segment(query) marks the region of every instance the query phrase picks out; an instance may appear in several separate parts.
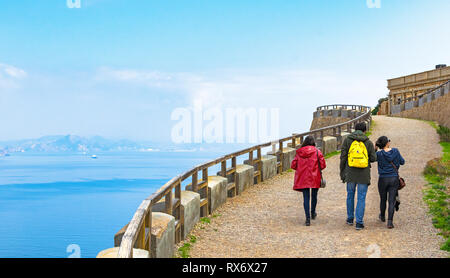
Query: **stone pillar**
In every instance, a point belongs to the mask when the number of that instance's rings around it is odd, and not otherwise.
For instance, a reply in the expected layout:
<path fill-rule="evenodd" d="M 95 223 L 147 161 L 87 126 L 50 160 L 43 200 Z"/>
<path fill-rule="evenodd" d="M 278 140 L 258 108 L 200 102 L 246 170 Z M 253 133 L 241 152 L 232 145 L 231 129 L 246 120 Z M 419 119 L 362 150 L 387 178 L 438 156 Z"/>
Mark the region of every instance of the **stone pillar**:
<path fill-rule="evenodd" d="M 350 134 L 351 133 L 345 132 L 341 132 L 341 136 L 339 138 L 338 136 L 339 148 L 341 148 L 343 143 L 345 140 Z"/>
<path fill-rule="evenodd" d="M 208 176 L 208 204 L 209 212 L 211 213 L 224 203 L 226 202 L 227 198 L 227 188 L 228 184 L 226 178 L 219 176 Z M 206 198 L 206 194 L 203 189 L 200 194 L 200 199 Z M 193 185 L 189 184 L 184 188 L 188 191 L 192 191 L 192 186 Z M 197 182 L 202 182 L 202 179 Z M 218 175 L 221 173 L 219 171 Z"/>
<path fill-rule="evenodd" d="M 322 151 L 323 155 L 325 155 L 336 151 L 337 149 L 337 138 L 335 137 L 329 136 L 325 136 L 323 139 Z"/>
<path fill-rule="evenodd" d="M 276 166 L 277 162 L 277 158 L 276 156 L 268 155 L 263 155 L 261 158 L 262 165 L 261 168 L 262 173 L 261 174 L 261 181 L 267 180 L 276 175 L 277 173 L 277 168 Z M 249 160 L 245 160 L 244 163 L 245 164 L 249 165 Z M 256 172 L 257 168 L 257 164 L 254 165 L 254 169 Z"/>
<path fill-rule="evenodd" d="M 182 238 L 186 238 L 187 236 L 194 227 L 197 222 L 199 221 L 200 217 L 200 194 L 192 191 L 181 191 L 181 213 L 183 217 L 184 222 L 181 228 L 182 230 Z"/>
<path fill-rule="evenodd" d="M 235 183 L 236 183 L 237 194 L 241 194 L 244 191 L 249 187 L 253 185 L 254 185 L 254 167 L 253 167 L 249 165 L 242 164 L 240 164 L 236 166 L 236 179 Z M 232 174 L 231 174 L 227 176 L 228 180 L 228 184 L 229 183 L 233 182 L 232 178 Z M 218 172 L 219 176 L 220 172 Z"/>
<path fill-rule="evenodd" d="M 172 258 L 174 253 L 173 253 L 175 242 L 175 218 L 171 215 L 165 213 L 157 212 L 152 212 L 151 242 L 151 247 L 150 258 Z M 123 237 L 128 227 L 128 223 L 114 237 L 115 247 L 119 247 L 121 243 Z M 111 254 L 112 251 L 108 251 L 107 254 Z M 148 228 L 145 232 L 148 233 Z"/>
<path fill-rule="evenodd" d="M 297 150 L 289 147 L 284 147 L 283 150 L 283 155 L 282 170 L 283 172 L 288 170 L 289 168 L 290 170 L 291 163 L 294 158 Z M 278 149 L 276 154 L 277 158 L 277 161 L 280 161 L 280 156 L 278 153 Z M 275 155 L 273 151 L 271 151 L 266 154 L 270 155 Z"/>
<path fill-rule="evenodd" d="M 175 236 L 175 218 L 171 215 L 163 213 L 157 212 L 152 212 L 152 217 L 151 240 L 151 247 L 150 258 L 172 258 L 174 254 Z"/>
<path fill-rule="evenodd" d="M 118 255 L 119 247 L 115 247 L 113 248 L 107 249 L 100 252 L 98 254 L 96 257 L 97 258 L 118 258 Z M 139 249 L 133 249 L 133 258 L 150 258 L 150 254 L 147 250 Z"/>

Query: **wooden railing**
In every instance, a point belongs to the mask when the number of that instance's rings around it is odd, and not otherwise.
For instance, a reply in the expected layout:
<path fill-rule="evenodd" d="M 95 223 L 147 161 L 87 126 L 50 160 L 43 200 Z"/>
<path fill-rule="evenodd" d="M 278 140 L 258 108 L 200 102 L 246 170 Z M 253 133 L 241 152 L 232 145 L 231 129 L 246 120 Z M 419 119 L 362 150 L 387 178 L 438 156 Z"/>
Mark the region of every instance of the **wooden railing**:
<path fill-rule="evenodd" d="M 418 96 L 416 96 L 410 97 L 400 101 L 400 102 L 396 104 L 392 104 L 391 113 L 392 114 L 396 114 L 414 107 L 418 107 L 419 103 L 418 102 L 422 99 L 428 98 L 428 96 L 432 94 L 437 92 L 439 90 L 440 95 L 438 96 L 443 96 L 444 94 L 444 88 L 450 84 L 450 80 L 448 80 L 448 81 L 436 87 L 431 89 L 424 93 Z M 410 102 L 414 102 L 416 103 L 412 103 L 411 107 L 405 107 L 405 104 Z"/>
<path fill-rule="evenodd" d="M 362 115 L 347 122 L 314 130 L 299 134 L 297 134 L 274 141 L 258 145 L 230 154 L 200 165 L 172 179 L 163 186 L 156 192 L 142 202 L 135 213 L 122 238 L 118 253 L 119 258 L 133 258 L 133 248 L 144 249 L 150 252 L 151 248 L 151 240 L 152 206 L 164 198 L 165 206 L 165 213 L 175 216 L 175 238 L 176 244 L 182 240 L 182 228 L 184 221 L 181 211 L 181 183 L 187 179 L 191 178 L 192 191 L 197 192 L 205 189 L 205 198 L 201 199 L 201 215 L 206 216 L 209 214 L 208 209 L 208 168 L 221 164 L 221 168 L 220 175 L 224 177 L 231 177 L 231 182 L 228 183 L 228 192 L 233 196 L 239 194 L 236 178 L 237 178 L 236 171 L 237 167 L 236 162 L 237 157 L 244 155 L 248 155 L 249 163 L 257 168 L 253 176 L 257 178 L 257 183 L 261 183 L 262 157 L 262 148 L 272 147 L 275 152 L 278 144 L 278 150 L 275 155 L 279 155 L 279 161 L 277 162 L 278 172 L 281 173 L 283 168 L 283 153 L 284 143 L 291 142 L 291 147 L 298 148 L 303 142 L 304 136 L 313 135 L 319 142 L 323 137 L 325 131 L 332 130 L 335 136 L 340 136 L 345 129 L 349 132 L 357 123 L 371 120 L 370 107 L 357 105 L 330 105 L 317 108 L 319 110 L 325 107 L 351 107 L 352 109 L 367 112 Z M 202 175 L 202 180 L 197 179 L 200 171 Z M 231 162 L 230 166 L 228 169 L 226 164 Z M 256 150 L 256 159 L 254 159 L 254 153 Z"/>

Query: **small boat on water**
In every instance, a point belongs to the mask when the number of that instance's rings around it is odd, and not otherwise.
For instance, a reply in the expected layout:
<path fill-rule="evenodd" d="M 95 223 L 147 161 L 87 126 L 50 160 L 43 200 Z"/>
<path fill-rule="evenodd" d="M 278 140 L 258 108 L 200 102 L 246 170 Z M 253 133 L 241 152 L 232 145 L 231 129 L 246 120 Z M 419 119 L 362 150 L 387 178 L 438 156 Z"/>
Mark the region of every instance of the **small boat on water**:
<path fill-rule="evenodd" d="M 97 155 L 92 155 L 91 158 L 93 159 L 97 159 L 98 158 Z"/>

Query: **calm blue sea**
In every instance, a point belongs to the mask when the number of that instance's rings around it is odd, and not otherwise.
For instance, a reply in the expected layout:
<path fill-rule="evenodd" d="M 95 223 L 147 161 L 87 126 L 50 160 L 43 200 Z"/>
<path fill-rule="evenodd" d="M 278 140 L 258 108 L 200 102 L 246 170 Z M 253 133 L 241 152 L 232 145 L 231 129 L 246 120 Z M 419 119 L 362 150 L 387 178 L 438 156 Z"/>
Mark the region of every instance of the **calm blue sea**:
<path fill-rule="evenodd" d="M 113 247 L 114 243 L 113 238 L 115 233 L 131 220 L 132 216 L 142 200 L 150 195 L 173 177 L 203 162 L 219 157 L 219 153 L 197 152 L 157 152 L 137 153 L 111 153 L 97 154 L 99 159 L 93 159 L 89 156 L 81 154 L 14 154 L 8 157 L 0 157 L 0 258 L 62 258 L 75 254 L 68 246 L 75 244 L 80 246 L 80 257 L 95 257 L 101 250 Z M 214 167 L 209 173 L 214 173 Z"/>

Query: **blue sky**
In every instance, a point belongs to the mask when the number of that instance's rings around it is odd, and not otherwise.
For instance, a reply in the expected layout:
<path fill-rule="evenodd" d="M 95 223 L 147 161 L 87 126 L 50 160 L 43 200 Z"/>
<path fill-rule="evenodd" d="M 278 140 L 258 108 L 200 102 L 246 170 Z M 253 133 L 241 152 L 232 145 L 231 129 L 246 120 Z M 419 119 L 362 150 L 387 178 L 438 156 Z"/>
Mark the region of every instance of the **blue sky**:
<path fill-rule="evenodd" d="M 417 0 L 381 0 L 381 9 L 368 9 L 365 0 L 331 1 L 293 0 L 289 1 L 249 0 L 234 1 L 160 0 L 81 0 L 81 9 L 68 9 L 65 0 L 27 1 L 0 0 L 0 128 L 0 140 L 30 138 L 53 134 L 99 135 L 114 138 L 161 141 L 170 139 L 170 131 L 174 123 L 169 116 L 176 107 L 190 107 L 194 100 L 201 99 L 206 107 L 276 107 L 280 109 L 280 135 L 308 130 L 314 106 L 335 103 L 355 103 L 374 105 L 379 98 L 387 94 L 386 79 L 402 75 L 428 70 L 440 63 L 450 64 L 450 18 L 448 14 L 450 4 L 448 0 L 421 1 Z"/>

